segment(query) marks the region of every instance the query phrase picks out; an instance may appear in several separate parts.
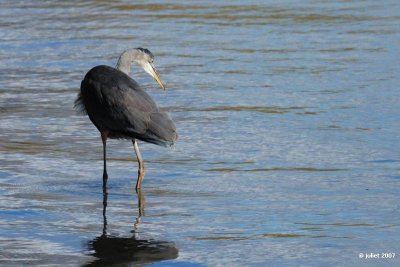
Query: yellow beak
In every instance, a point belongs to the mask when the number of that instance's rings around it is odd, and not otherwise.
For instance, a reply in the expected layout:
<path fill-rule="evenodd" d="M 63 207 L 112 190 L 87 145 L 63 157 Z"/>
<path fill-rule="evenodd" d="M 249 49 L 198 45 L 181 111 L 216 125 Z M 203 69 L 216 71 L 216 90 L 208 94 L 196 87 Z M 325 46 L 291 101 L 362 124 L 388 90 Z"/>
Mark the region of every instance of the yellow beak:
<path fill-rule="evenodd" d="M 154 73 L 154 77 L 153 75 L 154 78 L 163 90 L 165 90 L 165 86 L 160 79 L 159 75 L 158 74 L 155 69 L 153 69 Z"/>
<path fill-rule="evenodd" d="M 163 90 L 165 90 L 165 86 L 162 82 L 153 64 L 149 63 L 148 64 L 145 69 L 156 81 L 160 86 Z"/>

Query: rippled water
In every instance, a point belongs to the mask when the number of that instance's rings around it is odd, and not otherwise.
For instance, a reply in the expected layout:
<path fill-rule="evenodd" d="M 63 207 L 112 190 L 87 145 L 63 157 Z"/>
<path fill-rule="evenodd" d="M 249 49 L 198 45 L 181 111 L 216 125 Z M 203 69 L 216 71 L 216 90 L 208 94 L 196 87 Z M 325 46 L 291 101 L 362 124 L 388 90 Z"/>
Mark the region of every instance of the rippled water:
<path fill-rule="evenodd" d="M 195 1 L 188 3 L 178 1 L 89 1 L 11 1 L 1 1 L 0 16 L 0 165 L 0 264 L 6 266 L 34 265 L 93 266 L 112 264 L 125 266 L 231 266 L 400 266 L 400 134 L 400 63 L 400 5 L 398 1 Z M 173 150 L 140 143 L 147 170 L 141 196 L 134 192 L 137 170 L 133 148 L 129 141 L 110 141 L 108 148 L 108 196 L 102 194 L 102 146 L 98 132 L 86 117 L 79 116 L 73 109 L 73 103 L 83 77 L 88 69 L 99 64 L 115 65 L 119 53 L 125 49 L 140 46 L 149 48 L 156 57 L 156 66 L 168 89 L 164 93 L 144 71 L 135 69 L 132 75 L 176 121 L 180 139 Z M 359 259 L 359 253 L 396 253 L 395 259 Z"/>

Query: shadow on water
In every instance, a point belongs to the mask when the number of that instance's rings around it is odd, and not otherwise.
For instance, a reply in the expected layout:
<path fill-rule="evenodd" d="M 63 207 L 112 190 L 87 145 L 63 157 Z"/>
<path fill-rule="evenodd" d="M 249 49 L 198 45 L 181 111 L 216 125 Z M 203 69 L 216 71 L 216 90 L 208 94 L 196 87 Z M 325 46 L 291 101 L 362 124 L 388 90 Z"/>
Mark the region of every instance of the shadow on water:
<path fill-rule="evenodd" d="M 95 260 L 85 264 L 82 266 L 100 266 L 134 264 L 134 266 L 142 266 L 161 261 L 175 259 L 178 257 L 178 250 L 173 242 L 163 241 L 159 241 L 151 239 L 140 239 L 137 229 L 144 214 L 144 210 L 145 202 L 143 192 L 138 192 L 138 207 L 139 213 L 134 224 L 133 235 L 129 237 L 121 237 L 109 235 L 107 233 L 107 219 L 106 215 L 107 201 L 107 190 L 103 194 L 103 233 L 99 236 L 87 243 L 87 248 L 88 254 L 97 258 Z"/>

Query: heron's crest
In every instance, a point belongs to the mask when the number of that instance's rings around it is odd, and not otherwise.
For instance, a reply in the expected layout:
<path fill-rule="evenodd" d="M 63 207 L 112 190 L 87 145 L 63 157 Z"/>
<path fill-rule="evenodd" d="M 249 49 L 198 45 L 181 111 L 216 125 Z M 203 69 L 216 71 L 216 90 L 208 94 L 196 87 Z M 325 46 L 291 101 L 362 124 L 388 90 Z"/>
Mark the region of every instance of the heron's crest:
<path fill-rule="evenodd" d="M 135 48 L 138 50 L 150 56 L 151 59 L 154 59 L 154 56 L 153 55 L 148 49 L 139 47 L 140 48 Z"/>

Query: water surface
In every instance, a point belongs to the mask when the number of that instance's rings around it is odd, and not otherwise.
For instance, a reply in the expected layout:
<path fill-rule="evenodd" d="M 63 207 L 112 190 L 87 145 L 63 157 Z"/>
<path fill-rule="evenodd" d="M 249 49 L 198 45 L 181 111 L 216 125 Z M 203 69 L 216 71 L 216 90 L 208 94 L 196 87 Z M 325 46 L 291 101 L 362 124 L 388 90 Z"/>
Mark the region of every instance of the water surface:
<path fill-rule="evenodd" d="M 395 266 L 400 264 L 400 155 L 399 134 L 400 102 L 399 83 L 400 4 L 396 1 L 249 1 L 199 1 L 184 3 L 177 1 L 69 1 L 2 1 L 0 11 L 0 264 L 7 266 L 35 265 L 92 266 L 114 263 L 123 266 L 296 266 Z M 73 103 L 85 72 L 98 64 L 115 65 L 119 53 L 125 49 L 138 46 L 150 48 L 156 58 L 155 63 L 162 79 L 167 85 L 167 92 L 161 91 L 153 80 L 136 67 L 131 74 L 175 120 L 180 138 L 175 148 L 170 150 L 148 144 L 139 143 L 148 170 L 143 185 L 143 210 L 138 205 L 139 196 L 134 191 L 137 168 L 133 149 L 129 141 L 109 141 L 108 166 L 109 182 L 106 213 L 103 217 L 102 166 L 102 145 L 98 132 L 88 119 L 73 111 Z M 359 259 L 359 253 L 397 253 L 394 259 Z"/>

